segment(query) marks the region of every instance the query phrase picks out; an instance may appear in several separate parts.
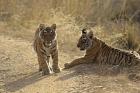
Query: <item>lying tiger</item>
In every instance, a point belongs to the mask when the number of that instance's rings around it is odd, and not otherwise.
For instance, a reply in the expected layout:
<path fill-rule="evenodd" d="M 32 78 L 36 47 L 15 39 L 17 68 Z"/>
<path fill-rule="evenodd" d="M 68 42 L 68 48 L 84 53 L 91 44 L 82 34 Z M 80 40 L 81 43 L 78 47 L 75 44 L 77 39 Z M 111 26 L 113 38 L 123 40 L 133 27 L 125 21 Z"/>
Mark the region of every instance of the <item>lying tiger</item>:
<path fill-rule="evenodd" d="M 50 74 L 51 70 L 54 70 L 52 71 L 56 73 L 60 72 L 60 69 L 58 65 L 58 50 L 57 46 L 56 31 L 56 24 L 53 24 L 53 25 L 49 27 L 50 26 L 45 26 L 45 24 L 40 24 L 35 34 L 34 39 L 34 44 L 33 46 L 35 51 L 36 51 L 38 58 L 39 67 L 39 71 L 42 71 L 42 75 L 45 75 Z M 51 66 L 50 68 L 49 62 L 50 57 L 52 58 L 53 62 L 52 68 Z"/>
<path fill-rule="evenodd" d="M 67 69 L 80 64 L 87 63 L 96 62 L 100 64 L 107 64 L 123 66 L 132 66 L 136 65 L 140 63 L 139 55 L 136 52 L 135 54 L 133 53 L 128 52 L 113 48 L 110 46 L 109 46 L 102 41 L 98 39 L 94 36 L 92 31 L 88 31 L 90 32 L 88 34 L 86 29 L 83 29 L 82 32 L 82 34 L 80 38 L 79 39 L 77 46 L 81 51 L 86 50 L 86 53 L 84 57 L 80 58 L 75 60 L 70 63 L 67 63 L 63 66 L 65 66 L 65 69 Z"/>

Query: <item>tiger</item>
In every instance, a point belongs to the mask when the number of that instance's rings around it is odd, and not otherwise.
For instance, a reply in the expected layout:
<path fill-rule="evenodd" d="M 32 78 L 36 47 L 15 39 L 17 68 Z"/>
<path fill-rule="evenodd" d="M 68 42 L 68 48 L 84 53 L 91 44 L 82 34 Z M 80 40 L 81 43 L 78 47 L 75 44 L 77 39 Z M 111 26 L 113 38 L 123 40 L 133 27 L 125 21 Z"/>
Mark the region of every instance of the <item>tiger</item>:
<path fill-rule="evenodd" d="M 86 52 L 84 56 L 85 57 L 83 57 L 76 59 L 69 63 L 65 63 L 64 65 L 64 69 L 68 69 L 74 66 L 87 63 L 93 63 L 93 62 L 101 64 L 106 64 L 119 66 L 123 67 L 122 66 L 128 67 L 133 66 L 135 66 L 140 63 L 140 57 L 138 53 L 134 53 L 127 51 L 115 48 L 111 46 L 110 46 L 101 40 L 94 36 L 93 31 L 91 31 L 91 30 L 87 32 L 87 29 L 83 29 L 82 31 L 82 35 L 80 37 L 78 41 L 77 46 L 81 51 L 85 51 Z"/>
<path fill-rule="evenodd" d="M 51 26 L 47 26 L 44 24 L 40 24 L 35 33 L 34 38 L 33 46 L 38 58 L 39 70 L 40 71 L 42 71 L 42 75 L 47 75 L 51 73 L 51 72 L 58 73 L 60 72 L 60 70 L 58 62 L 58 52 L 57 39 L 56 28 L 56 24 L 52 24 Z M 50 57 L 51 57 L 53 61 L 52 63 L 52 67 L 48 64 L 50 64 Z"/>

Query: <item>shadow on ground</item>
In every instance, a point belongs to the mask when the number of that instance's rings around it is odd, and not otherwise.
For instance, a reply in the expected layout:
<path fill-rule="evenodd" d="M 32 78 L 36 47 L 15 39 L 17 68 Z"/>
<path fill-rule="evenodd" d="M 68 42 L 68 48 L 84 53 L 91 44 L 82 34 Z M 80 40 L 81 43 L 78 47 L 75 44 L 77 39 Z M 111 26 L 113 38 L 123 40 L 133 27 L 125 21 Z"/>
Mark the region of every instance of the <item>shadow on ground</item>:
<path fill-rule="evenodd" d="M 12 82 L 8 83 L 6 83 L 3 87 L 6 91 L 13 92 L 17 91 L 27 86 L 36 82 L 45 78 L 46 78 L 46 76 L 42 76 L 39 72 L 35 72 L 29 75 L 24 77 Z"/>
<path fill-rule="evenodd" d="M 65 70 L 67 71 L 71 71 L 71 73 L 68 73 L 56 79 L 55 81 L 60 81 L 58 80 L 63 81 L 69 79 L 73 77 L 75 77 L 79 75 L 83 75 L 87 76 L 91 74 L 97 75 L 100 76 L 116 76 L 120 74 L 125 74 L 129 80 L 134 81 L 140 81 L 140 76 L 136 74 L 138 72 L 139 74 L 140 69 L 138 67 L 140 66 L 136 66 L 136 68 L 134 67 L 122 67 L 118 65 L 108 65 L 106 64 L 100 65 L 96 63 L 89 63 L 91 64 L 87 63 L 89 64 L 81 64 L 72 68 L 68 69 Z"/>
<path fill-rule="evenodd" d="M 103 66 L 101 66 L 97 64 L 89 63 L 91 64 L 82 64 L 69 69 L 65 69 L 65 71 L 70 71 L 70 73 L 65 73 L 67 74 L 63 75 L 55 80 L 55 81 L 59 81 L 59 80 L 63 81 L 71 78 L 74 77 L 81 75 L 86 75 L 84 76 L 88 75 L 87 76 L 91 74 L 93 74 L 101 76 L 115 76 L 121 73 L 121 69 L 123 69 L 117 66 L 101 65 Z"/>

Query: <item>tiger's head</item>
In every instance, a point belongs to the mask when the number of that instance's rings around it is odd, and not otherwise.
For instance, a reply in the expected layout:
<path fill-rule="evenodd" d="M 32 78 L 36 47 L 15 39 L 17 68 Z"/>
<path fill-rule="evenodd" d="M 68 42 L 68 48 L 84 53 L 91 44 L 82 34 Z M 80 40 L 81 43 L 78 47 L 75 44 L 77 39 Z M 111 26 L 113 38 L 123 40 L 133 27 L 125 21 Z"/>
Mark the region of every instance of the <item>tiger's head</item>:
<path fill-rule="evenodd" d="M 88 34 L 86 29 L 83 29 L 82 32 L 82 34 L 78 41 L 77 46 L 81 51 L 84 50 L 86 50 L 92 47 L 93 41 L 92 43 L 93 39 L 93 32 L 91 31 L 88 32 Z"/>
<path fill-rule="evenodd" d="M 44 24 L 40 24 L 39 26 L 39 30 L 40 30 L 39 36 L 41 39 L 42 40 L 46 43 L 48 43 L 48 44 L 52 42 L 56 37 L 56 24 L 52 24 L 49 28 L 49 26 L 45 26 Z"/>

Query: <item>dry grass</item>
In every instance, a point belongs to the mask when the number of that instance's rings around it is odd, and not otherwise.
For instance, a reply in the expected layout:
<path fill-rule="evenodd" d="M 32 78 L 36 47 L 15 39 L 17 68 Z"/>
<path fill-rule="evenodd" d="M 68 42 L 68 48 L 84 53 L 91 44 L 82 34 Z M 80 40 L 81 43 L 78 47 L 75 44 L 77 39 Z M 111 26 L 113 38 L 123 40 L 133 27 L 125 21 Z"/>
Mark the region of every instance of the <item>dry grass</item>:
<path fill-rule="evenodd" d="M 24 1 L 14 0 L 11 1 L 7 0 L 1 0 L 0 3 L 0 23 L 5 25 L 0 25 L 1 27 L 1 34 L 3 34 L 18 38 L 24 38 L 24 39 L 32 41 L 33 39 L 34 32 L 39 24 L 41 23 L 45 23 L 49 25 L 53 23 L 56 23 L 59 31 L 58 34 L 59 43 L 63 46 L 65 43 L 67 47 L 71 46 L 75 46 L 72 44 L 75 44 L 79 34 L 79 30 L 80 30 L 84 27 L 89 27 L 94 30 L 95 34 L 104 41 L 112 45 L 120 48 L 131 49 L 135 50 L 136 48 L 139 44 L 139 24 L 136 22 L 139 22 L 139 8 L 140 10 L 139 4 L 140 2 L 137 0 L 106 0 L 108 1 L 100 0 L 67 0 L 59 0 L 61 1 L 53 0 L 43 0 L 39 2 L 36 2 L 36 0 L 22 0 Z M 95 26 L 94 28 L 92 27 Z M 118 39 L 117 41 L 115 40 Z M 117 46 L 120 45 L 122 46 Z"/>

